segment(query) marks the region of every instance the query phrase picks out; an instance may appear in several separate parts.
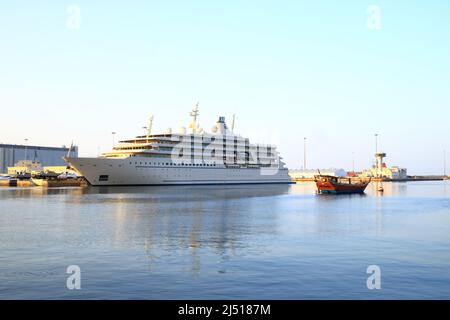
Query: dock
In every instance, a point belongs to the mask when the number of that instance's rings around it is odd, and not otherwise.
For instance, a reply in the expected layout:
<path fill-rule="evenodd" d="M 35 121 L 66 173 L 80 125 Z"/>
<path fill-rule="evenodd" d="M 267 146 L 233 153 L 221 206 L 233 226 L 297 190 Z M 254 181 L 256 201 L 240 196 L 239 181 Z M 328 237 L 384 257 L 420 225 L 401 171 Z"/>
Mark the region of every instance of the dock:
<path fill-rule="evenodd" d="M 450 180 L 450 176 L 436 175 L 427 175 L 423 176 L 409 176 L 405 178 L 401 179 L 394 179 L 374 177 L 371 178 L 372 182 L 396 182 L 427 181 L 437 181 Z M 291 179 L 295 182 L 315 182 L 314 178 L 308 178 L 293 178 Z M 349 178 L 353 182 L 357 182 L 367 178 L 355 177 L 343 177 L 345 178 Z"/>
<path fill-rule="evenodd" d="M 14 179 L 11 179 L 7 180 L 0 180 L 0 187 L 30 187 L 35 186 L 31 180 L 24 180 Z"/>
<path fill-rule="evenodd" d="M 16 179 L 0 180 L 0 187 L 35 187 L 37 186 L 46 188 L 61 187 L 84 187 L 88 186 L 88 182 L 82 178 L 76 179 L 63 179 L 59 180 L 53 179 L 49 180 L 41 179 L 26 179 L 22 180 L 20 179 Z"/>

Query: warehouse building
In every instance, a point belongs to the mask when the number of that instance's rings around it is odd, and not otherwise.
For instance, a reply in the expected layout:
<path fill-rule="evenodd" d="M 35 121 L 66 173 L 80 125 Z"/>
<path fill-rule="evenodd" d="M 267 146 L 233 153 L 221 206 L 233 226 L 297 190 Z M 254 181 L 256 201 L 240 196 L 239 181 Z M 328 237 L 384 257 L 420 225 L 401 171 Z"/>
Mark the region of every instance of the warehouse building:
<path fill-rule="evenodd" d="M 12 167 L 22 161 L 38 163 L 43 166 L 64 166 L 69 165 L 62 158 L 67 155 L 69 151 L 69 147 L 57 147 L 35 146 L 22 145 L 0 144 L 0 173 L 5 173 L 8 171 L 8 167 Z M 78 156 L 78 147 L 74 145 L 71 149 L 70 155 L 76 157 Z"/>

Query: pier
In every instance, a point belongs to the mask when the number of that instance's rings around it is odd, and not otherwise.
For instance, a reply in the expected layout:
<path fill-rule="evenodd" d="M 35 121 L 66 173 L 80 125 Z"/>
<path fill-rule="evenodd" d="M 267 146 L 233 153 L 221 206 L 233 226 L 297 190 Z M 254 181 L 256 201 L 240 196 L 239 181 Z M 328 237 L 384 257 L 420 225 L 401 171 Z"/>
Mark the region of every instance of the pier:
<path fill-rule="evenodd" d="M 49 188 L 54 187 L 84 187 L 88 186 L 88 182 L 84 178 L 70 179 L 14 179 L 10 179 L 0 180 L 0 187 L 24 187 L 22 188 L 31 187 L 36 187 L 36 186 Z"/>

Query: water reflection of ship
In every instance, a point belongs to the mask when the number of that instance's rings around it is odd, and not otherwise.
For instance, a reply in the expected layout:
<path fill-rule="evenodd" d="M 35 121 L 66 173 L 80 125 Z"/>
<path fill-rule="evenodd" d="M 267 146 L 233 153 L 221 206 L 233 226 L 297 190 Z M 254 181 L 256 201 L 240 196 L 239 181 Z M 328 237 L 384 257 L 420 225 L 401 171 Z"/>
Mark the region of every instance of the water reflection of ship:
<path fill-rule="evenodd" d="M 135 246 L 137 242 L 142 245 L 150 262 L 149 267 L 156 266 L 159 260 L 168 258 L 167 253 L 173 252 L 173 248 L 180 252 L 180 256 L 190 256 L 190 262 L 186 264 L 193 274 L 198 274 L 201 268 L 201 264 L 199 251 L 207 249 L 213 251 L 215 255 L 219 257 L 217 272 L 227 272 L 221 263 L 233 255 L 237 247 L 241 250 L 246 249 L 246 237 L 256 234 L 261 235 L 275 233 L 276 221 L 259 226 L 255 226 L 252 217 L 248 212 L 270 212 L 269 219 L 277 219 L 272 210 L 277 210 L 276 202 L 272 198 L 289 193 L 290 185 L 244 185 L 242 186 L 228 186 L 163 187 L 135 188 L 131 187 L 97 188 L 82 189 L 84 194 L 99 193 L 112 196 L 101 197 L 97 201 L 104 204 L 112 204 L 115 211 L 115 219 L 114 242 L 118 247 Z M 271 206 L 264 206 L 264 197 L 270 197 Z"/>
<path fill-rule="evenodd" d="M 176 186 L 175 188 L 170 186 L 152 186 L 144 187 L 140 186 L 139 188 L 133 187 L 122 187 L 118 186 L 112 187 L 105 186 L 85 188 L 81 190 L 83 194 L 123 194 L 146 195 L 145 199 L 157 199 L 159 203 L 165 200 L 173 200 L 173 197 L 183 197 L 187 196 L 194 201 L 212 199 L 226 199 L 241 198 L 262 197 L 282 195 L 288 193 L 290 189 L 290 185 L 235 185 L 213 186 L 202 185 L 204 186 Z"/>

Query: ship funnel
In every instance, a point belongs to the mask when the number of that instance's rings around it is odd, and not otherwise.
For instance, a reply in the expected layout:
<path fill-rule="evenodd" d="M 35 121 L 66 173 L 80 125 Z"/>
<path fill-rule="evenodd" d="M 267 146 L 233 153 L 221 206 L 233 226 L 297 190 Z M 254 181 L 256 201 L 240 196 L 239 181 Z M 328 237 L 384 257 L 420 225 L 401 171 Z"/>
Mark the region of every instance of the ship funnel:
<path fill-rule="evenodd" d="M 218 121 L 217 122 L 215 126 L 217 129 L 216 133 L 217 132 L 222 135 L 227 134 L 228 129 L 225 123 L 225 117 L 221 116 L 220 116 Z"/>

